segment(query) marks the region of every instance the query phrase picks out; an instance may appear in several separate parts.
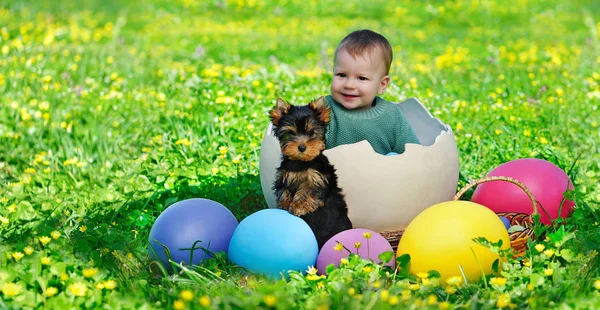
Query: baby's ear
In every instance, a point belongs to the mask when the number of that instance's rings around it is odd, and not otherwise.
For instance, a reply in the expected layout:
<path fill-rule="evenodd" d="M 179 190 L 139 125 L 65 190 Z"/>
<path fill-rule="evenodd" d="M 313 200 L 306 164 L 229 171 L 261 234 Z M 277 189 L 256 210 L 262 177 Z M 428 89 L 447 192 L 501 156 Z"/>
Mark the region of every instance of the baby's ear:
<path fill-rule="evenodd" d="M 310 102 L 309 107 L 309 108 L 316 111 L 319 116 L 319 119 L 327 124 L 330 120 L 330 111 L 327 106 L 326 103 L 325 97 L 322 96 L 317 99 Z"/>
<path fill-rule="evenodd" d="M 275 108 L 270 111 L 269 114 L 273 124 L 277 126 L 279 122 L 280 119 L 288 112 L 290 108 L 290 104 L 286 102 L 281 98 L 278 98 L 276 104 Z"/>
<path fill-rule="evenodd" d="M 390 79 L 388 75 L 387 75 L 383 77 L 380 83 L 380 87 L 378 93 L 379 95 L 383 94 L 389 85 L 389 83 Z"/>

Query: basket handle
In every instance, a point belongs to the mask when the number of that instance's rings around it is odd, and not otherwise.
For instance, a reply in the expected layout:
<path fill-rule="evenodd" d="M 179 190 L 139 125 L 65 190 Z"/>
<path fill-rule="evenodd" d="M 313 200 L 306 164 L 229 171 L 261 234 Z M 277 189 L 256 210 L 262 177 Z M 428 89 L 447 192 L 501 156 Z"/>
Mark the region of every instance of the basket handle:
<path fill-rule="evenodd" d="M 520 187 L 527 195 L 531 202 L 533 207 L 533 211 L 532 215 L 538 214 L 537 206 L 537 202 L 534 197 L 530 190 L 521 182 L 513 178 L 502 176 L 488 176 L 483 178 L 477 179 L 470 182 L 464 187 L 457 192 L 453 198 L 454 201 L 459 200 L 462 195 L 467 191 L 472 188 L 480 184 L 493 181 L 505 181 L 516 185 Z"/>

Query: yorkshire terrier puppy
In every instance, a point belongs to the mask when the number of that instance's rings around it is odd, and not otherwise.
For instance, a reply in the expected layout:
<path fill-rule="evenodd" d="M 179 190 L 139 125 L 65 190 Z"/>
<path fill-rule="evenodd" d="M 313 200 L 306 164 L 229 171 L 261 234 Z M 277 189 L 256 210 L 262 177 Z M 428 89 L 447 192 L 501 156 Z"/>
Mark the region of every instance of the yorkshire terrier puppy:
<path fill-rule="evenodd" d="M 276 177 L 273 187 L 277 200 L 277 206 L 282 209 L 301 217 L 311 228 L 317 239 L 319 250 L 334 234 L 352 228 L 352 224 L 347 214 L 348 210 L 341 190 L 338 186 L 335 170 L 323 153 L 325 149 L 325 139 L 326 127 L 330 119 L 330 111 L 327 107 L 323 96 L 304 106 L 293 106 L 279 98 L 274 109 L 270 110 L 270 117 L 274 126 L 274 134 L 278 138 L 283 156 L 281 165 L 277 170 Z"/>

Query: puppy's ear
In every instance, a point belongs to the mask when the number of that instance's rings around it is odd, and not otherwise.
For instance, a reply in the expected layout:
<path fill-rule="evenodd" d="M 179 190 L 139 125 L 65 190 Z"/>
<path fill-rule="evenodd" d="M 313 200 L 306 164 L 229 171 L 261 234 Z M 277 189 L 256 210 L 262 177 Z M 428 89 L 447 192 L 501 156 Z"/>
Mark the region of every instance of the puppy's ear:
<path fill-rule="evenodd" d="M 319 119 L 327 124 L 330 120 L 330 111 L 326 104 L 326 102 L 325 97 L 322 96 L 317 99 L 312 101 L 309 105 L 310 109 L 316 111 L 319 116 Z"/>
<path fill-rule="evenodd" d="M 286 114 L 287 114 L 290 108 L 290 104 L 286 102 L 281 98 L 278 98 L 276 104 L 275 108 L 270 111 L 269 114 L 273 124 L 277 126 L 279 124 L 279 120 Z"/>

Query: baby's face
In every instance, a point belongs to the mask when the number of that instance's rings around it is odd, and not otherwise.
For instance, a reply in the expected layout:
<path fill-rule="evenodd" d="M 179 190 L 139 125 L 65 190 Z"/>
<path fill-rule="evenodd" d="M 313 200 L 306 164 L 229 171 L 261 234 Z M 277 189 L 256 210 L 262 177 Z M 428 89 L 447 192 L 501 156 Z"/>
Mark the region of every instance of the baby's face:
<path fill-rule="evenodd" d="M 376 50 L 371 53 L 353 58 L 346 50 L 342 49 L 338 53 L 336 58 L 331 86 L 331 94 L 335 100 L 347 109 L 365 109 L 370 108 L 373 101 L 377 95 L 383 93 L 389 83 L 389 78 L 386 74 L 386 67 L 383 59 L 380 55 L 380 51 Z"/>

